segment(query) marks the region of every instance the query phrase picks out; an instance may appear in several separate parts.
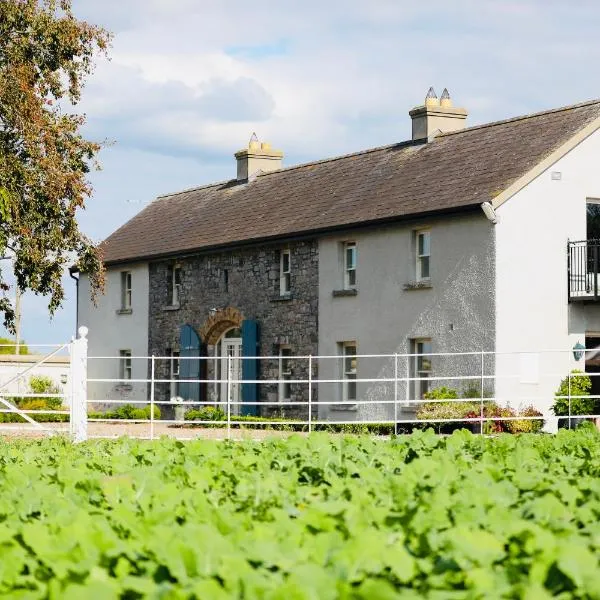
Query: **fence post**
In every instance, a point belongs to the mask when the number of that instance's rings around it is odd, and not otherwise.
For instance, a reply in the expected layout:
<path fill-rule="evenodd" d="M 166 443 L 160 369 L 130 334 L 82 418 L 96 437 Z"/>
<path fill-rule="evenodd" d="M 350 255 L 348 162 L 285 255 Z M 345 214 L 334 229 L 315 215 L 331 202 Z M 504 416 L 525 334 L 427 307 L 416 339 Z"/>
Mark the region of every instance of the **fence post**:
<path fill-rule="evenodd" d="M 394 434 L 397 435 L 398 433 L 398 380 L 398 355 L 396 352 L 394 355 Z"/>
<path fill-rule="evenodd" d="M 308 432 L 311 433 L 312 431 L 312 355 L 309 355 L 308 372 L 308 384 L 309 386 L 308 391 Z"/>
<path fill-rule="evenodd" d="M 151 360 L 151 377 L 150 400 L 150 409 L 151 407 L 150 416 L 150 439 L 153 440 L 154 438 L 154 413 L 155 391 L 155 357 L 152 353 Z"/>
<path fill-rule="evenodd" d="M 71 430 L 73 441 L 77 443 L 82 442 L 87 440 L 87 373 L 88 339 L 87 341 L 88 328 L 82 325 L 78 330 L 79 337 L 73 340 L 71 344 L 70 386 L 71 414 Z"/>
<path fill-rule="evenodd" d="M 480 397 L 481 395 L 480 402 L 480 434 L 483 435 L 483 428 L 484 406 L 484 353 L 482 349 L 481 354 L 481 367 L 480 390 Z"/>
<path fill-rule="evenodd" d="M 227 383 L 226 387 L 227 399 L 227 439 L 230 439 L 231 433 L 231 379 L 230 361 L 230 357 L 228 354 L 227 359 Z"/>

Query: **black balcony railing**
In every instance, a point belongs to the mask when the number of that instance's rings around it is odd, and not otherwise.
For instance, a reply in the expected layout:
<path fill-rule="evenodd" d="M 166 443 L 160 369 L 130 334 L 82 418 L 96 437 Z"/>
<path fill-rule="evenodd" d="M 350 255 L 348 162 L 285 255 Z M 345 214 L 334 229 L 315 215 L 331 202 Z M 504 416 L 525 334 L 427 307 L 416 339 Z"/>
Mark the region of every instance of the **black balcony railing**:
<path fill-rule="evenodd" d="M 600 240 L 583 240 L 585 241 L 568 242 L 568 291 L 569 301 L 586 300 L 600 300 L 599 293 L 599 278 Z"/>

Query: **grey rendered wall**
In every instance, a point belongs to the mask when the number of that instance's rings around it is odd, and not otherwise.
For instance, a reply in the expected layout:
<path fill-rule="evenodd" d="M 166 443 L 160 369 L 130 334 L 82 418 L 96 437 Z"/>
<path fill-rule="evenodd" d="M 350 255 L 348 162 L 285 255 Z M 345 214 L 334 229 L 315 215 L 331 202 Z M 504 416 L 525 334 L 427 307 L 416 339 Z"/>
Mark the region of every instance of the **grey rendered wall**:
<path fill-rule="evenodd" d="M 89 330 L 88 339 L 88 377 L 100 379 L 118 379 L 120 370 L 118 357 L 120 350 L 130 349 L 133 357 L 146 357 L 148 338 L 148 263 L 140 263 L 107 268 L 104 293 L 98 297 L 96 306 L 91 302 L 89 280 L 85 274 L 81 274 L 78 288 L 79 326 L 87 326 Z M 147 400 L 147 386 L 145 382 L 120 383 L 114 382 L 88 382 L 88 398 L 97 402 L 98 407 L 104 406 L 113 410 L 118 406 L 106 404 L 106 400 Z M 121 271 L 132 271 L 132 309 L 126 313 L 120 312 L 121 304 Z M 144 358 L 132 358 L 132 379 L 146 379 L 148 371 L 148 360 Z"/>
<path fill-rule="evenodd" d="M 319 354 L 334 356 L 338 354 L 338 342 L 356 340 L 359 354 L 405 354 L 410 352 L 410 338 L 431 338 L 433 352 L 460 352 L 493 350 L 495 341 L 494 260 L 494 235 L 492 226 L 481 212 L 434 219 L 408 225 L 398 225 L 374 230 L 322 238 L 319 243 Z M 394 401 L 394 383 L 363 382 L 358 384 L 358 400 L 370 401 L 368 405 L 347 410 L 343 405 L 320 406 L 319 416 L 332 420 L 345 420 L 394 417 L 394 406 L 376 403 L 383 400 Z M 405 289 L 407 283 L 415 280 L 415 231 L 424 228 L 431 229 L 431 289 Z M 358 295 L 351 297 L 334 297 L 333 291 L 342 287 L 341 244 L 351 240 L 358 243 L 357 276 Z M 453 359 L 433 358 L 433 375 L 441 377 L 456 375 L 481 376 L 481 355 Z M 395 378 L 394 358 L 363 358 L 358 361 L 358 379 Z M 319 360 L 319 380 L 340 378 L 340 361 L 334 357 Z M 415 407 L 408 402 L 410 389 L 404 381 L 398 385 L 398 398 L 403 402 L 398 416 L 406 418 L 414 415 Z M 340 384 L 320 383 L 319 401 L 338 402 Z M 398 360 L 398 375 L 407 378 L 408 359 L 401 356 Z M 434 383 L 432 387 L 444 384 L 459 388 L 467 385 L 448 380 Z M 492 374 L 493 361 L 485 359 L 485 374 Z"/>
<path fill-rule="evenodd" d="M 318 280 L 318 257 L 316 241 L 304 241 L 278 246 L 246 249 L 180 259 L 176 262 L 182 267 L 182 289 L 179 310 L 169 310 L 166 285 L 169 260 L 150 264 L 149 352 L 163 357 L 167 348 L 179 349 L 180 325 L 190 324 L 200 333 L 213 308 L 233 308 L 239 310 L 244 318 L 259 321 L 259 356 L 277 356 L 281 343 L 289 347 L 294 356 L 317 354 Z M 291 298 L 283 301 L 279 294 L 279 253 L 283 247 L 291 250 Z M 270 408 L 262 407 L 261 414 L 275 413 L 291 417 L 306 413 L 306 409 L 282 403 Z M 278 379 L 278 359 L 260 361 L 259 379 Z M 260 401 L 277 402 L 277 384 L 259 384 Z M 308 361 L 294 360 L 291 366 L 293 379 L 308 379 Z M 291 401 L 304 402 L 308 401 L 308 385 L 293 383 Z M 156 387 L 157 399 L 168 401 L 168 386 L 160 385 Z M 168 380 L 168 364 L 163 360 L 157 367 L 157 375 Z M 214 379 L 214 361 L 208 361 L 208 379 Z M 216 401 L 209 385 L 207 401 Z M 228 285 L 225 289 L 224 270 L 228 272 Z M 208 353 L 211 357 L 215 348 L 208 346 Z"/>

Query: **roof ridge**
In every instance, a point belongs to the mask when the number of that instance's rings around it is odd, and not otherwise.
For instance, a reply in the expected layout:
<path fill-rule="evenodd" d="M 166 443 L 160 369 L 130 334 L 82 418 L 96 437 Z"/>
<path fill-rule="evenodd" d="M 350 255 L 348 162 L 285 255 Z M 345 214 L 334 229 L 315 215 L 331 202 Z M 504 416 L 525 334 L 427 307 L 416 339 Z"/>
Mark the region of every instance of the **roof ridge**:
<path fill-rule="evenodd" d="M 280 168 L 276 170 L 262 173 L 257 177 L 263 177 L 283 172 L 284 171 L 289 171 L 323 163 L 332 162 L 343 159 L 379 151 L 391 148 L 417 146 L 425 144 L 427 140 L 425 139 L 412 140 L 413 139 L 400 142 L 396 142 L 345 154 L 307 162 Z"/>
<path fill-rule="evenodd" d="M 450 132 L 443 132 L 437 135 L 435 139 L 440 138 L 476 130 L 496 126 L 546 115 L 593 105 L 594 104 L 600 104 L 600 99 L 590 100 L 575 104 L 541 111 L 504 119 L 481 124 Z"/>
<path fill-rule="evenodd" d="M 187 193 L 218 186 L 224 185 L 237 180 L 229 179 L 202 185 L 170 193 L 163 194 L 156 196 L 156 200 L 170 197 L 175 196 L 181 194 Z"/>

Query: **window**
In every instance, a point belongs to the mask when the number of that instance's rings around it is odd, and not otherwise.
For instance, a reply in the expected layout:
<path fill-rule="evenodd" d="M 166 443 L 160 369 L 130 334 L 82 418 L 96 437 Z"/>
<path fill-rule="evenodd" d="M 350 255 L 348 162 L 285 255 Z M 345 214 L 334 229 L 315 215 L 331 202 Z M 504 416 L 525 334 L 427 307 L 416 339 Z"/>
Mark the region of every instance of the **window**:
<path fill-rule="evenodd" d="M 600 240 L 600 199 L 588 198 L 586 203 L 587 223 L 586 240 Z"/>
<path fill-rule="evenodd" d="M 417 281 L 425 280 L 430 278 L 430 231 L 418 231 L 416 234 L 416 277 Z"/>
<path fill-rule="evenodd" d="M 131 380 L 132 376 L 132 365 L 131 350 L 119 350 L 120 358 L 120 369 L 119 380 Z"/>
<path fill-rule="evenodd" d="M 166 353 L 170 358 L 169 365 L 170 392 L 170 396 L 171 398 L 179 396 L 179 382 L 175 380 L 179 379 L 179 373 L 180 359 L 179 361 L 180 352 L 177 350 L 173 350 L 169 348 Z"/>
<path fill-rule="evenodd" d="M 288 382 L 292 379 L 291 360 L 291 349 L 288 347 L 280 347 L 279 352 L 279 401 L 290 401 L 291 397 L 291 383 Z"/>
<path fill-rule="evenodd" d="M 412 377 L 415 378 L 412 397 L 417 400 L 423 398 L 426 393 L 430 390 L 430 383 L 429 378 L 431 377 L 432 367 L 431 355 L 432 351 L 432 344 L 430 339 L 417 339 L 412 341 L 412 346 L 411 351 L 413 364 L 412 373 Z"/>
<path fill-rule="evenodd" d="M 179 306 L 181 297 L 181 268 L 175 265 L 171 265 L 168 269 L 168 280 L 169 298 L 170 306 Z"/>
<path fill-rule="evenodd" d="M 357 347 L 355 342 L 344 342 L 340 344 L 341 348 L 342 362 L 342 392 L 341 394 L 343 402 L 355 402 L 357 398 L 357 385 L 356 381 L 357 375 Z"/>
<path fill-rule="evenodd" d="M 290 294 L 291 288 L 291 254 L 290 250 L 283 250 L 280 254 L 280 295 L 282 296 Z"/>
<path fill-rule="evenodd" d="M 229 270 L 227 269 L 223 269 L 223 281 L 224 291 L 227 292 L 229 291 Z"/>
<path fill-rule="evenodd" d="M 346 242 L 344 245 L 344 289 L 354 289 L 356 286 L 356 274 L 357 252 L 357 246 L 355 242 Z"/>
<path fill-rule="evenodd" d="M 132 272 L 126 271 L 121 273 L 121 310 L 130 310 L 132 307 Z"/>

